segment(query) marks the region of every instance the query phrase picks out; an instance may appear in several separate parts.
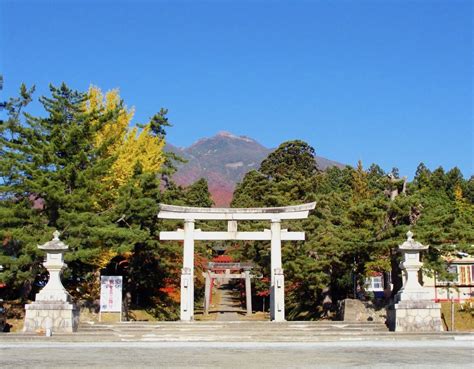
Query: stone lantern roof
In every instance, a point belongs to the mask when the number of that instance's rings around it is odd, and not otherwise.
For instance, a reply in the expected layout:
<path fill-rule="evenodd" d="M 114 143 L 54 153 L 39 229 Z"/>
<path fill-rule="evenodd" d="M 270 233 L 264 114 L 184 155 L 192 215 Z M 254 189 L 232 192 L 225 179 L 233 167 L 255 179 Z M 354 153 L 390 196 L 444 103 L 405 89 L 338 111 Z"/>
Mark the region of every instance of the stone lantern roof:
<path fill-rule="evenodd" d="M 402 250 L 425 250 L 429 248 L 429 246 L 421 244 L 421 243 L 414 240 L 413 237 L 413 233 L 409 230 L 406 235 L 407 235 L 407 239 L 403 244 L 399 245 L 399 249 Z"/>
<path fill-rule="evenodd" d="M 38 248 L 44 250 L 67 250 L 68 246 L 62 242 L 59 238 L 60 232 L 56 230 L 53 234 L 53 240 L 49 241 L 42 245 L 38 245 Z"/>

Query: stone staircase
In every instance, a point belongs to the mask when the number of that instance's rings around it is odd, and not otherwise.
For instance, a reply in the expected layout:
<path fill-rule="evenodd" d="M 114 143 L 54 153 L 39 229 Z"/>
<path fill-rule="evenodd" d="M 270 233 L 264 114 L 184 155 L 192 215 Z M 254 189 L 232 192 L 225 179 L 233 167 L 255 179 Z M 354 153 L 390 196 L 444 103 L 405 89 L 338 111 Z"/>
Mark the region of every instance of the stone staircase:
<path fill-rule="evenodd" d="M 261 321 L 213 321 L 209 322 L 193 322 L 189 323 L 179 322 L 158 322 L 142 323 L 138 322 L 107 324 L 82 324 L 79 329 L 81 334 L 104 335 L 115 335 L 122 341 L 143 341 L 174 342 L 178 341 L 201 342 L 306 342 L 313 341 L 339 339 L 361 334 L 373 336 L 389 332 L 385 325 L 376 323 L 313 322 L 287 322 L 277 323 Z"/>
<path fill-rule="evenodd" d="M 323 336 L 327 338 L 334 336 L 340 337 L 361 334 L 377 335 L 381 333 L 389 332 L 384 324 L 375 323 L 313 322 L 285 322 L 279 323 L 256 321 L 227 321 L 223 322 L 217 321 L 210 322 L 193 322 L 189 323 L 179 322 L 129 322 L 110 324 L 82 324 L 79 328 L 80 334 L 105 335 L 117 335 L 121 340 L 164 341 L 203 341 L 218 342 L 222 341 L 231 342 L 253 341 L 272 342 L 276 341 L 301 342 L 310 341 Z"/>
<path fill-rule="evenodd" d="M 70 334 L 62 334 L 56 333 L 46 339 L 64 342 L 284 342 L 302 342 L 347 341 L 416 339 L 417 340 L 442 339 L 474 339 L 474 335 L 470 333 L 454 333 L 449 332 L 435 333 L 401 333 L 389 332 L 385 324 L 372 322 L 343 322 L 339 321 L 297 322 L 284 322 L 278 323 L 263 321 L 235 321 L 231 322 L 209 321 L 197 321 L 193 322 L 150 322 L 90 323 L 84 322 L 80 324 L 78 332 Z M 44 334 L 21 334 L 0 334 L 0 341 L 35 341 L 45 339 Z"/>

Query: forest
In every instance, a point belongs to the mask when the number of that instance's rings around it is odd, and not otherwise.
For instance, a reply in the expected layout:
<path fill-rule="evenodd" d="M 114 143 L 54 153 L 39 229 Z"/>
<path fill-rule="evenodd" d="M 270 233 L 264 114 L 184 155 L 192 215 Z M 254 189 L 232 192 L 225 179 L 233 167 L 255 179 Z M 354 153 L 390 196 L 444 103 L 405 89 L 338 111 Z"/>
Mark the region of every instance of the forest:
<path fill-rule="evenodd" d="M 123 275 L 126 300 L 130 307 L 146 309 L 158 319 L 174 320 L 179 318 L 179 291 L 182 245 L 177 242 L 159 242 L 159 230 L 183 227 L 180 223 L 157 219 L 160 203 L 205 207 L 213 206 L 206 180 L 202 179 L 185 188 L 174 183 L 172 177 L 181 158 L 164 150 L 166 131 L 172 128 L 167 109 L 162 108 L 145 123 L 132 124 L 134 113 L 120 97 L 118 90 L 104 92 L 92 85 L 88 91 L 77 91 L 63 84 L 50 87 L 50 94 L 39 98 L 43 111 L 40 116 L 29 113 L 29 105 L 35 97 L 33 89 L 22 85 L 18 94 L 4 103 L 4 116 L 0 123 L 0 285 L 0 298 L 25 302 L 31 300 L 48 278 L 42 264 L 44 256 L 37 246 L 49 241 L 56 229 L 70 249 L 66 256 L 68 267 L 63 274 L 63 283 L 75 300 L 93 304 L 99 298 L 100 275 Z M 316 165 L 314 148 L 301 140 L 285 141 L 262 162 L 258 170 L 250 171 L 238 185 L 233 196 L 232 207 L 267 207 L 291 205 L 317 201 L 316 208 L 307 219 L 284 224 L 283 228 L 306 232 L 306 241 L 285 242 L 282 249 L 287 319 L 319 319 L 324 313 L 323 302 L 334 304 L 355 294 L 355 287 L 362 285 L 365 277 L 380 272 L 391 272 L 395 290 L 400 287 L 397 246 L 405 240 L 407 231 L 411 230 L 417 240 L 431 247 L 423 258 L 425 274 L 436 273 L 445 279 L 455 278 L 447 272 L 447 259 L 455 252 L 474 254 L 474 176 L 465 177 L 457 167 L 446 169 L 440 167 L 431 171 L 421 162 L 412 181 L 400 175 L 396 167 L 386 173 L 378 164 L 336 167 L 322 171 Z M 252 262 L 263 279 L 255 279 L 254 298 L 258 301 L 268 294 L 269 245 L 264 242 L 241 242 L 226 244 L 226 254 L 236 260 Z M 215 254 L 216 244 L 198 243 L 196 247 L 196 300 L 202 299 L 203 283 L 200 272 Z M 203 229 L 222 229 L 223 223 L 210 222 L 196 226 Z M 269 225 L 244 223 L 242 229 L 262 229 Z"/>

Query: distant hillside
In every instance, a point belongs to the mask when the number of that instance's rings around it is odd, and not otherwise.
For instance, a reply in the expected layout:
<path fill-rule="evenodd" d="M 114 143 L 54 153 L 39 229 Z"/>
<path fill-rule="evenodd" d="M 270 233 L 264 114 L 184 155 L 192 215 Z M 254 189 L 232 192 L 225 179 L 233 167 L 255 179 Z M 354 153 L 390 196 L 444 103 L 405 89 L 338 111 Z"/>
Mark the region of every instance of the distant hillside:
<path fill-rule="evenodd" d="M 241 181 L 247 172 L 253 169 L 258 169 L 263 159 L 274 150 L 266 148 L 256 141 L 246 136 L 237 136 L 227 132 L 220 132 L 214 137 L 201 139 L 189 147 L 185 148 L 179 148 L 167 143 L 165 150 L 173 152 L 188 160 L 186 164 L 180 165 L 174 179 L 178 184 L 186 186 L 201 178 L 206 178 L 214 201 L 215 206 L 229 206 L 236 184 Z M 330 166 L 344 166 L 342 164 L 317 156 L 316 160 L 319 168 L 323 170 Z"/>

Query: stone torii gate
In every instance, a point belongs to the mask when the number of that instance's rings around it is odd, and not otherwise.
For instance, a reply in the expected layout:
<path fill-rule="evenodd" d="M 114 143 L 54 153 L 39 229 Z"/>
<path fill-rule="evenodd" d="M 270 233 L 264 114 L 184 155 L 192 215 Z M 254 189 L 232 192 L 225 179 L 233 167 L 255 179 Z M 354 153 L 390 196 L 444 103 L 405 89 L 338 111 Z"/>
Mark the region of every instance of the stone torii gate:
<path fill-rule="evenodd" d="M 203 272 L 202 274 L 205 279 L 204 314 L 208 316 L 212 292 L 212 285 L 214 280 L 223 281 L 230 279 L 245 279 L 246 316 L 250 316 L 252 313 L 252 304 L 251 283 L 251 279 L 255 277 L 249 273 L 253 266 L 248 263 L 233 262 L 229 263 L 225 262 L 209 262 L 207 272 Z M 215 271 L 224 271 L 224 273 L 219 273 Z M 243 270 L 243 272 L 235 273 L 237 271 Z M 231 271 L 235 272 L 231 273 Z"/>
<path fill-rule="evenodd" d="M 272 321 L 285 321 L 284 298 L 284 277 L 281 258 L 281 241 L 288 241 L 305 240 L 305 232 L 290 232 L 281 228 L 281 220 L 304 219 L 308 217 L 309 211 L 315 208 L 316 202 L 293 206 L 268 208 L 203 208 L 179 206 L 160 204 L 160 211 L 157 218 L 183 220 L 185 228 L 174 231 L 160 231 L 160 240 L 184 240 L 183 263 L 181 278 L 181 302 L 180 317 L 182 321 L 191 321 L 194 317 L 194 240 L 252 240 L 271 241 L 271 274 L 270 297 L 270 317 Z M 244 232 L 238 231 L 237 220 L 253 220 L 258 221 L 267 220 L 271 222 L 270 230 L 266 229 L 262 231 L 252 232 Z M 202 231 L 195 228 L 195 220 L 223 220 L 228 222 L 227 231 L 213 232 Z"/>

